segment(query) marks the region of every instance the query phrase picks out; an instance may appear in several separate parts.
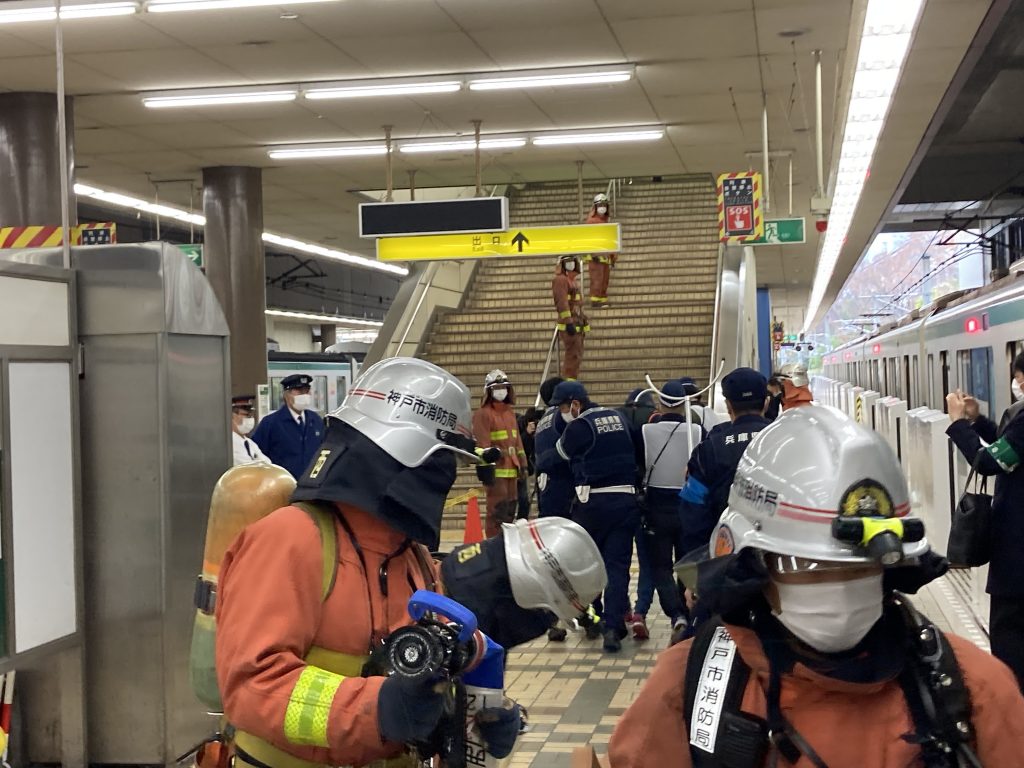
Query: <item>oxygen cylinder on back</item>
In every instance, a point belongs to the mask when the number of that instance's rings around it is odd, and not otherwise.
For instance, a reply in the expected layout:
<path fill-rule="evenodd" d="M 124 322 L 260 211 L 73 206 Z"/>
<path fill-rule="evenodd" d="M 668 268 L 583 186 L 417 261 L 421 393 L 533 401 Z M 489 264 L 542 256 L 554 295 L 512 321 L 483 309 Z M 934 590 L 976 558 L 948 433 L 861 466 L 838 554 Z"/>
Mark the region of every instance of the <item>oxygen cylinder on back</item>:
<path fill-rule="evenodd" d="M 289 503 L 289 499 L 296 486 L 295 480 L 287 470 L 275 465 L 253 464 L 233 467 L 223 474 L 216 484 L 211 498 L 204 552 L 203 571 L 197 580 L 195 598 L 196 609 L 190 657 L 190 678 L 195 695 L 211 711 L 221 711 L 222 706 L 215 668 L 216 623 L 214 614 L 217 582 L 224 554 L 243 529 Z"/>

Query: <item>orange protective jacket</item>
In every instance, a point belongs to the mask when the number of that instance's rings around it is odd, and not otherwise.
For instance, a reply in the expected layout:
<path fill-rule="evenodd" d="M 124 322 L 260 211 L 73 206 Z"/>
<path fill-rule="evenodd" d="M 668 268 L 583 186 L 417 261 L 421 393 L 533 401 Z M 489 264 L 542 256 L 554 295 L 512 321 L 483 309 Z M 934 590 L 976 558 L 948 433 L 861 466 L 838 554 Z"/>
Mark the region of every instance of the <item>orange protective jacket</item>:
<path fill-rule="evenodd" d="M 566 322 L 574 322 L 577 326 L 577 331 L 585 333 L 590 330 L 589 326 L 581 308 L 582 296 L 576 282 L 575 273 L 567 273 L 559 271 L 552 282 L 552 291 L 555 307 L 558 314 L 558 331 L 565 331 Z"/>
<path fill-rule="evenodd" d="M 323 602 L 324 556 L 318 527 L 307 513 L 294 506 L 282 508 L 244 529 L 226 553 L 218 582 L 216 665 L 227 720 L 236 728 L 236 746 L 274 768 L 306 768 L 324 765 L 364 766 L 374 760 L 399 756 L 405 751 L 404 745 L 382 741 L 378 728 L 377 699 L 384 678 L 359 676 L 370 649 L 393 631 L 411 623 L 406 604 L 416 588 L 431 588 L 436 572 L 428 553 L 414 545 L 386 562 L 387 598 L 383 595 L 378 573 L 386 558 L 400 548 L 406 537 L 363 511 L 346 505 L 338 505 L 363 553 L 363 563 L 344 528 L 335 520 L 339 557 L 334 588 Z"/>
<path fill-rule="evenodd" d="M 614 266 L 617 259 L 617 253 L 609 253 L 605 254 L 594 254 L 585 257 L 585 261 L 595 260 L 601 263 L 607 263 Z M 598 214 L 592 209 L 586 220 L 585 224 L 601 224 L 608 223 L 611 217 L 607 216 L 602 216 Z"/>
<path fill-rule="evenodd" d="M 781 706 L 784 715 L 830 768 L 920 768 L 920 749 L 901 737 L 914 729 L 901 686 L 896 680 L 865 684 L 845 682 L 819 675 L 798 663 L 791 673 L 782 675 Z M 684 720 L 684 680 L 692 640 L 664 651 L 636 700 L 619 721 L 609 744 L 610 768 L 691 768 L 688 725 Z M 970 692 L 974 725 L 977 737 L 976 753 L 984 767 L 1017 768 L 1024 766 L 1024 702 L 1012 673 L 1002 663 L 962 638 L 947 634 Z M 750 629 L 727 626 L 751 674 L 742 700 L 741 711 L 763 718 L 767 715 L 765 691 L 768 685 L 768 663 L 758 638 Z M 812 763 L 802 756 L 797 768 L 811 768 Z M 782 758 L 780 765 L 791 765 Z"/>
<path fill-rule="evenodd" d="M 519 432 L 515 412 L 509 404 L 492 400 L 474 412 L 472 421 L 477 450 L 495 447 L 502 451 L 502 458 L 495 464 L 496 470 L 494 475 L 498 478 L 517 478 L 521 469 L 527 468 L 527 459 Z"/>

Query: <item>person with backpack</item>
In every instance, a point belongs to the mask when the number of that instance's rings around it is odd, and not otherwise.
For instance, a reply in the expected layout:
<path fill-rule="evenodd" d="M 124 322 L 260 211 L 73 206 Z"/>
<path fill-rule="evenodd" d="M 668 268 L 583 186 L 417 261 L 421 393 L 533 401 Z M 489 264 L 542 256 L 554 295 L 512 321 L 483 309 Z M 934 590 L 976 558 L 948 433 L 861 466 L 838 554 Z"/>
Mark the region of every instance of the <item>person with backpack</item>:
<path fill-rule="evenodd" d="M 216 587 L 216 673 L 236 765 L 257 768 L 315 768 L 319 766 L 361 766 L 398 757 L 410 764 L 409 746 L 433 737 L 447 706 L 447 683 L 378 673 L 379 653 L 392 633 L 413 623 L 408 611 L 409 599 L 417 589 L 437 590 L 438 576 L 429 550 L 437 548 L 445 499 L 455 480 L 458 460 L 476 464 L 469 389 L 450 374 L 425 360 L 395 357 L 370 366 L 355 383 L 341 407 L 330 415 L 324 442 L 299 479 L 291 503 L 243 529 L 223 558 Z M 519 708 L 514 705 L 478 712 L 477 724 L 494 757 L 505 757 L 520 730 Z"/>
<path fill-rule="evenodd" d="M 659 393 L 658 407 L 650 422 L 642 426 L 640 440 L 643 458 L 641 462 L 644 524 L 637 536 L 637 547 L 640 564 L 636 604 L 632 615 L 626 621 L 631 624 L 634 638 L 640 640 L 650 638 L 646 619 L 656 589 L 662 609 L 672 625 L 674 633 L 682 631 L 688 621 L 687 612 L 673 574 L 672 565 L 686 554 L 683 543 L 678 494 L 683 486 L 690 456 L 705 436 L 703 428 L 692 419 L 687 425 L 684 386 L 676 380 L 666 383 Z"/>
<path fill-rule="evenodd" d="M 834 408 L 810 405 L 796 410 L 758 434 L 742 456 L 728 504 L 712 536 L 713 558 L 698 565 L 696 592 L 714 614 L 692 638 L 665 651 L 636 699 L 617 724 L 609 746 L 610 768 L 712 767 L 922 768 L 959 767 L 1021 768 L 1024 764 L 1024 700 L 1008 667 L 967 640 L 940 631 L 904 597 L 943 574 L 949 564 L 930 550 L 921 519 L 911 516 L 909 496 L 898 458 L 882 438 Z"/>

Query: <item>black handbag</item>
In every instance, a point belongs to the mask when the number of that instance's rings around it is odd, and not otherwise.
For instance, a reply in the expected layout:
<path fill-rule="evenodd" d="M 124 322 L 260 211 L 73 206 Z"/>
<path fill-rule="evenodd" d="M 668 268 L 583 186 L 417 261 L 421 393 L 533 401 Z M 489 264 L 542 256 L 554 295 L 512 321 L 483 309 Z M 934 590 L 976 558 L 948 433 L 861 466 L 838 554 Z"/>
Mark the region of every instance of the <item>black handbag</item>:
<path fill-rule="evenodd" d="M 970 491 L 972 481 L 976 478 L 979 460 L 984 449 L 978 452 L 967 480 L 964 492 L 953 513 L 946 557 L 952 567 L 964 568 L 982 566 L 989 562 L 991 557 L 991 534 L 992 498 L 987 491 L 988 477 L 984 478 L 974 492 Z"/>

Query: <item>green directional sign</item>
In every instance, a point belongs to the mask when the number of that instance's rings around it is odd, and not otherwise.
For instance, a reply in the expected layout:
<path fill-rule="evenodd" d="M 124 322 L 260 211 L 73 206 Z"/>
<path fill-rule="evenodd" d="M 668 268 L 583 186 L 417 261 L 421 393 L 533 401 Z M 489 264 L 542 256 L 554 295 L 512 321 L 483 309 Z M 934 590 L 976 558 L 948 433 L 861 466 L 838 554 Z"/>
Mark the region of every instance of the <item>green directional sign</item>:
<path fill-rule="evenodd" d="M 202 268 L 203 264 L 202 253 L 203 248 L 202 244 L 179 244 L 178 246 L 196 266 Z"/>
<path fill-rule="evenodd" d="M 802 244 L 806 242 L 805 218 L 783 218 L 781 219 L 765 219 L 764 236 L 747 244 L 753 245 L 773 245 Z"/>

